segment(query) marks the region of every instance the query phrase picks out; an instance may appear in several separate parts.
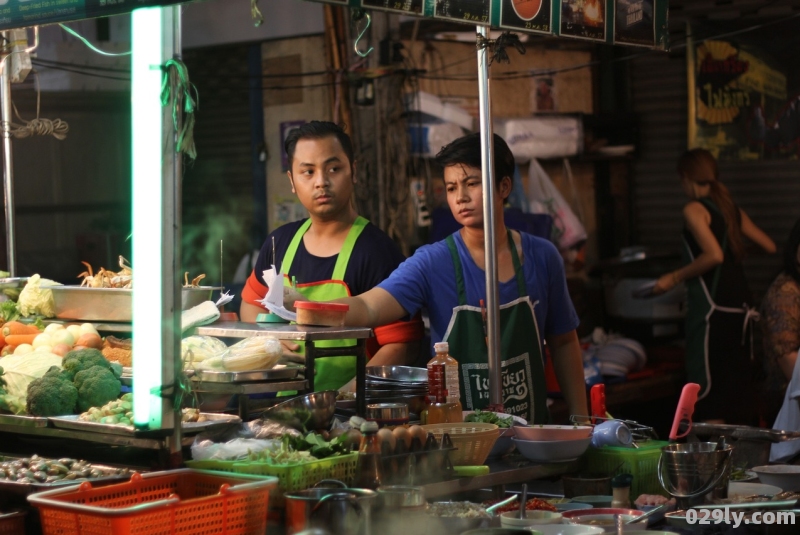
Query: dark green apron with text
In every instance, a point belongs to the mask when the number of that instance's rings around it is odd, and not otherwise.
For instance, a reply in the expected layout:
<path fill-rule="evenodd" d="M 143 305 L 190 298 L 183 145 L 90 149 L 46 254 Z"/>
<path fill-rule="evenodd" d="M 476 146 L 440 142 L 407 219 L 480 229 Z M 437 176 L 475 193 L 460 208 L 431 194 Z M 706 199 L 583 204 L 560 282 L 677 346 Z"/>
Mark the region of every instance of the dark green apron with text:
<path fill-rule="evenodd" d="M 295 289 L 311 301 L 327 301 L 350 296 L 350 289 L 343 279 L 356 241 L 369 221 L 359 215 L 352 226 L 338 255 L 334 269 L 330 280 L 299 284 Z M 345 356 L 343 357 L 328 357 L 315 359 L 315 391 L 337 390 L 356 376 L 356 356 Z M 311 224 L 311 219 L 308 219 L 296 232 L 284 256 L 281 271 L 287 277 L 300 242 Z M 341 340 L 322 340 L 315 342 L 315 347 L 323 348 L 353 346 L 358 342 L 354 339 L 345 339 Z M 299 352 L 304 353 L 304 341 L 295 341 L 301 346 Z"/>
<path fill-rule="evenodd" d="M 510 231 L 508 231 L 508 239 L 520 298 L 500 306 L 501 363 L 503 388 L 503 404 L 506 412 L 526 419 L 529 423 L 544 424 L 549 421 L 543 360 L 538 327 L 531 302 L 527 292 L 522 269 Z M 445 238 L 454 263 L 459 303 L 454 309 L 444 340 L 449 343 L 449 352 L 459 363 L 460 371 L 461 403 L 465 410 L 483 409 L 490 404 L 489 387 L 488 350 L 481 308 L 467 305 L 463 270 L 453 235 Z"/>

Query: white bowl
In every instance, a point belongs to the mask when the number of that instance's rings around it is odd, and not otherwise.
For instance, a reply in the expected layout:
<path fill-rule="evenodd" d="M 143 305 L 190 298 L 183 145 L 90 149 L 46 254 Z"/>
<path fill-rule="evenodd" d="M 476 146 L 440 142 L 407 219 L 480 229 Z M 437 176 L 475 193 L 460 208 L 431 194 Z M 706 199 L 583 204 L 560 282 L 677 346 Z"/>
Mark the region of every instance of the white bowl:
<path fill-rule="evenodd" d="M 728 499 L 735 499 L 755 495 L 773 496 L 782 492 L 782 488 L 777 486 L 757 483 L 741 482 L 729 482 L 728 489 Z"/>
<path fill-rule="evenodd" d="M 549 524 L 559 524 L 563 521 L 561 513 L 541 510 L 528 510 L 524 519 L 518 518 L 520 512 L 516 511 L 503 512 L 500 516 L 501 527 L 525 527 Z"/>
<path fill-rule="evenodd" d="M 758 466 L 751 469 L 757 474 L 759 479 L 762 483 L 779 487 L 786 491 L 800 491 L 800 466 L 792 465 L 770 465 L 766 466 Z"/>
<path fill-rule="evenodd" d="M 541 532 L 544 535 L 598 535 L 604 533 L 603 528 L 596 526 L 577 525 L 567 524 L 554 524 L 552 525 L 537 525 L 536 530 Z"/>
<path fill-rule="evenodd" d="M 582 438 L 582 439 L 563 441 L 564 440 L 550 441 L 531 441 L 511 438 L 518 451 L 529 460 L 535 462 L 554 462 L 574 460 L 584 453 L 591 443 L 591 437 Z"/>
<path fill-rule="evenodd" d="M 514 427 L 516 437 L 522 440 L 539 441 L 557 441 L 572 440 L 591 437 L 593 428 L 589 426 L 555 425 L 534 425 L 529 427 Z"/>

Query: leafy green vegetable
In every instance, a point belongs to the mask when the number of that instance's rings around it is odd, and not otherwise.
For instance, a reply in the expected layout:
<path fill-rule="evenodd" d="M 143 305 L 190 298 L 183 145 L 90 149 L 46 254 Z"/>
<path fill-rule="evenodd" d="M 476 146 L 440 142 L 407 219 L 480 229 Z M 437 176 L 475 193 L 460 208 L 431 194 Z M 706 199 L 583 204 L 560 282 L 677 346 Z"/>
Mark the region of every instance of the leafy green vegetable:
<path fill-rule="evenodd" d="M 508 428 L 512 426 L 513 422 L 513 417 L 509 414 L 507 418 L 498 417 L 496 413 L 489 411 L 484 411 L 476 410 L 472 413 L 467 415 L 464 422 L 473 422 L 494 424 L 501 428 Z"/>
<path fill-rule="evenodd" d="M 17 320 L 20 316 L 18 310 L 17 305 L 14 301 L 8 300 L 0 303 L 0 317 L 3 323 Z"/>

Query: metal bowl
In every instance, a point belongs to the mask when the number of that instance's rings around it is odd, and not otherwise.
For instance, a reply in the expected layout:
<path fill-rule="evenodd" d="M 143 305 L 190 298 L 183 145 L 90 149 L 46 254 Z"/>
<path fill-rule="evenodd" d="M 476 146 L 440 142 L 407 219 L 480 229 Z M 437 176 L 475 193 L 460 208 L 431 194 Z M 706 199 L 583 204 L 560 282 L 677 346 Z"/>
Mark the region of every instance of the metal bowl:
<path fill-rule="evenodd" d="M 264 410 L 263 417 L 269 419 L 283 423 L 301 431 L 320 430 L 329 430 L 333 422 L 336 404 L 337 390 L 328 390 L 299 396 Z"/>
<path fill-rule="evenodd" d="M 376 378 L 391 381 L 414 383 L 426 383 L 428 379 L 426 368 L 420 368 L 404 366 L 372 366 L 366 368 L 366 374 L 368 378 Z"/>
<path fill-rule="evenodd" d="M 0 290 L 5 289 L 22 289 L 27 283 L 29 277 L 8 277 L 6 278 L 0 278 Z"/>

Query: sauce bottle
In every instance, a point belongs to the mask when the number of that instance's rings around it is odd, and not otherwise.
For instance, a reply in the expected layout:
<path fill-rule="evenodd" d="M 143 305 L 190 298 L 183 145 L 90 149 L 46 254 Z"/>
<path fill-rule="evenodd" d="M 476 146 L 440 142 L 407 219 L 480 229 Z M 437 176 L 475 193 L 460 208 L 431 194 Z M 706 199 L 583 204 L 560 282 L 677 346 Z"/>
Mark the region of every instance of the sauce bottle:
<path fill-rule="evenodd" d="M 460 390 L 458 370 L 458 362 L 449 353 L 449 345 L 446 341 L 434 344 L 436 355 L 427 363 L 428 377 L 428 404 L 426 424 L 447 423 L 463 422 L 462 407 L 460 400 Z"/>
<path fill-rule="evenodd" d="M 620 474 L 612 478 L 611 483 L 613 495 L 611 506 L 613 508 L 631 508 L 630 492 L 633 476 L 627 473 L 625 474 Z"/>
<path fill-rule="evenodd" d="M 371 421 L 367 421 L 361 425 L 362 438 L 360 443 L 354 481 L 354 487 L 374 490 L 381 485 L 382 479 L 381 456 L 382 451 L 380 442 L 377 435 L 379 428 L 377 422 Z"/>

